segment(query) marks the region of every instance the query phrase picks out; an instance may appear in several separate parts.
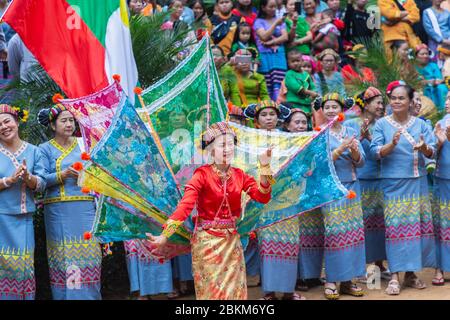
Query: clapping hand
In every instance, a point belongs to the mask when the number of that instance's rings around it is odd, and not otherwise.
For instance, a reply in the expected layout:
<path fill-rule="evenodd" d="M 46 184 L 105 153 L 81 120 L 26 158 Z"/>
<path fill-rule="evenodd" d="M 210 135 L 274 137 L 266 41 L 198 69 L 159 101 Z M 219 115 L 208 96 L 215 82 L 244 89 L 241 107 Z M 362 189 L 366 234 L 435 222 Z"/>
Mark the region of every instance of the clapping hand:
<path fill-rule="evenodd" d="M 425 153 L 428 147 L 425 142 L 424 139 L 423 135 L 420 135 L 419 141 L 416 145 L 415 143 L 414 150 L 422 151 L 420 152 Z"/>
<path fill-rule="evenodd" d="M 401 136 L 402 131 L 401 129 L 397 131 L 394 135 L 392 141 L 392 143 L 395 147 L 398 144 Z"/>

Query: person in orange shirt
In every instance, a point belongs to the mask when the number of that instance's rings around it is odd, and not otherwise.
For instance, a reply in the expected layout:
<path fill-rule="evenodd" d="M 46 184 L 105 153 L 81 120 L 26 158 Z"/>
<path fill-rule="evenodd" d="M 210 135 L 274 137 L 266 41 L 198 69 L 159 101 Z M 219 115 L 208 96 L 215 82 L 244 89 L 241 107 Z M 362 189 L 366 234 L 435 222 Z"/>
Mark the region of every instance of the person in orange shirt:
<path fill-rule="evenodd" d="M 386 51 L 388 56 L 392 56 L 391 44 L 397 40 L 402 40 L 408 43 L 409 47 L 414 48 L 422 42 L 414 32 L 411 25 L 420 21 L 420 15 L 419 10 L 414 1 L 415 0 L 378 0 L 378 6 L 379 6 L 382 18 L 382 23 L 381 28 L 383 32 L 383 37 Z"/>
<path fill-rule="evenodd" d="M 156 2 L 156 0 L 145 0 L 146 6 L 142 9 L 141 14 L 144 16 L 150 16 L 156 13 L 158 13 L 162 12 L 162 8 Z"/>

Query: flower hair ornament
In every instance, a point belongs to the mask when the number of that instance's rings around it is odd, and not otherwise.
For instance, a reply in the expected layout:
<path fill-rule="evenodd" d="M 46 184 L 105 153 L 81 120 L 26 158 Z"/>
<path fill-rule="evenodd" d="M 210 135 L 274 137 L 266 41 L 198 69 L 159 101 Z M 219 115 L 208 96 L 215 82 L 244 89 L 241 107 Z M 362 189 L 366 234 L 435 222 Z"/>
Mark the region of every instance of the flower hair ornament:
<path fill-rule="evenodd" d="M 13 115 L 19 122 L 23 123 L 27 122 L 27 121 L 29 117 L 29 111 L 27 110 L 22 109 L 18 107 L 11 106 L 6 104 L 0 104 L 0 114 L 3 113 L 7 113 Z"/>
<path fill-rule="evenodd" d="M 429 58 L 432 59 L 433 59 L 435 55 L 434 51 L 430 50 L 428 46 L 426 44 L 422 43 L 422 44 L 417 45 L 414 52 L 414 58 L 417 57 L 417 56 L 419 52 L 420 51 L 424 49 L 428 50 Z"/>

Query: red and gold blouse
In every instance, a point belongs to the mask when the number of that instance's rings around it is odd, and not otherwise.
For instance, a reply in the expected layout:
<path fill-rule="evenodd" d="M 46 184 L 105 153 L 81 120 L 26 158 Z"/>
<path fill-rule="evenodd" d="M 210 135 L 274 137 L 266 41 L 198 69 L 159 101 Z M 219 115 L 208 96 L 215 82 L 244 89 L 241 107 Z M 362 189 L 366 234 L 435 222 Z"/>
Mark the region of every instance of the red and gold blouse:
<path fill-rule="evenodd" d="M 271 184 L 263 185 L 259 183 L 252 177 L 243 172 L 241 169 L 231 167 L 226 178 L 222 179 L 212 165 L 204 165 L 196 170 L 192 178 L 186 186 L 184 196 L 178 205 L 176 210 L 170 217 L 165 227 L 163 234 L 168 237 L 174 233 L 177 227 L 184 222 L 196 206 L 198 213 L 198 218 L 204 221 L 218 219 L 223 220 L 240 218 L 241 210 L 241 192 L 245 192 L 255 201 L 266 204 L 271 200 Z"/>

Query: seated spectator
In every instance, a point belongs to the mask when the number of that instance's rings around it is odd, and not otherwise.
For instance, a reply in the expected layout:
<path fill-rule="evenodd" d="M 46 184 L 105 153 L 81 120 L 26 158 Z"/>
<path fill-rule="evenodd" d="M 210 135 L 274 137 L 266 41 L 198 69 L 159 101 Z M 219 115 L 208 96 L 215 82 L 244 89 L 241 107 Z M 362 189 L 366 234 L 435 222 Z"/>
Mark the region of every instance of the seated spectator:
<path fill-rule="evenodd" d="M 264 76 L 255 72 L 252 70 L 253 62 L 253 57 L 250 51 L 241 49 L 237 51 L 232 59 L 234 59 L 233 68 L 233 80 L 229 82 L 230 90 L 230 99 L 233 105 L 243 107 L 266 100 L 270 100 Z"/>
<path fill-rule="evenodd" d="M 383 38 L 388 56 L 389 56 L 393 53 L 390 49 L 393 41 L 397 41 L 399 40 L 406 41 L 410 47 L 414 48 L 422 42 L 420 40 L 414 32 L 412 28 L 412 24 L 417 23 L 420 19 L 420 14 L 414 0 L 378 0 L 378 4 L 382 18 L 382 23 L 381 27 L 383 32 Z"/>
<path fill-rule="evenodd" d="M 441 70 L 442 75 L 444 79 L 450 77 L 450 47 L 444 46 L 438 46 L 439 62 L 440 60 L 442 65 Z"/>
<path fill-rule="evenodd" d="M 353 54 L 348 55 L 350 59 L 350 63 L 345 65 L 342 69 L 341 72 L 344 79 L 344 83 L 351 83 L 356 79 L 362 82 L 369 83 L 373 86 L 376 86 L 376 78 L 374 73 L 372 69 L 365 67 L 364 60 L 367 56 L 367 51 L 363 44 L 356 44 L 352 49 Z"/>
<path fill-rule="evenodd" d="M 424 95 L 431 99 L 436 106 L 439 111 L 444 111 L 446 96 L 448 91 L 447 86 L 443 83 L 444 81 L 441 72 L 438 67 L 436 63 L 430 61 L 430 51 L 426 44 L 420 44 L 416 49 L 416 57 L 417 69 L 420 74 L 423 78 L 424 90 Z"/>
<path fill-rule="evenodd" d="M 321 64 L 322 70 L 318 72 L 314 75 L 314 78 L 318 94 L 321 96 L 323 96 L 328 93 L 338 93 L 342 96 L 346 96 L 344 82 L 343 78 L 341 74 L 338 70 L 338 66 L 340 62 L 340 57 L 334 50 L 330 49 L 324 49 L 317 57 Z"/>
<path fill-rule="evenodd" d="M 280 18 L 284 17 L 287 11 L 286 8 L 284 1 L 285 0 L 276 0 L 276 9 L 275 16 L 276 18 Z"/>
<path fill-rule="evenodd" d="M 432 7 L 425 10 L 423 16 L 423 25 L 428 36 L 428 44 L 430 49 L 437 55 L 437 46 L 440 44 L 450 46 L 450 11 L 441 8 L 442 0 L 432 0 Z"/>
<path fill-rule="evenodd" d="M 299 17 L 295 7 L 296 0 L 287 0 L 286 9 L 287 7 L 287 16 L 285 21 L 288 35 L 289 37 L 288 48 L 294 48 L 299 51 L 303 54 L 309 55 L 311 50 L 310 47 L 312 39 L 312 34 L 309 25 L 305 19 L 301 17 Z"/>

